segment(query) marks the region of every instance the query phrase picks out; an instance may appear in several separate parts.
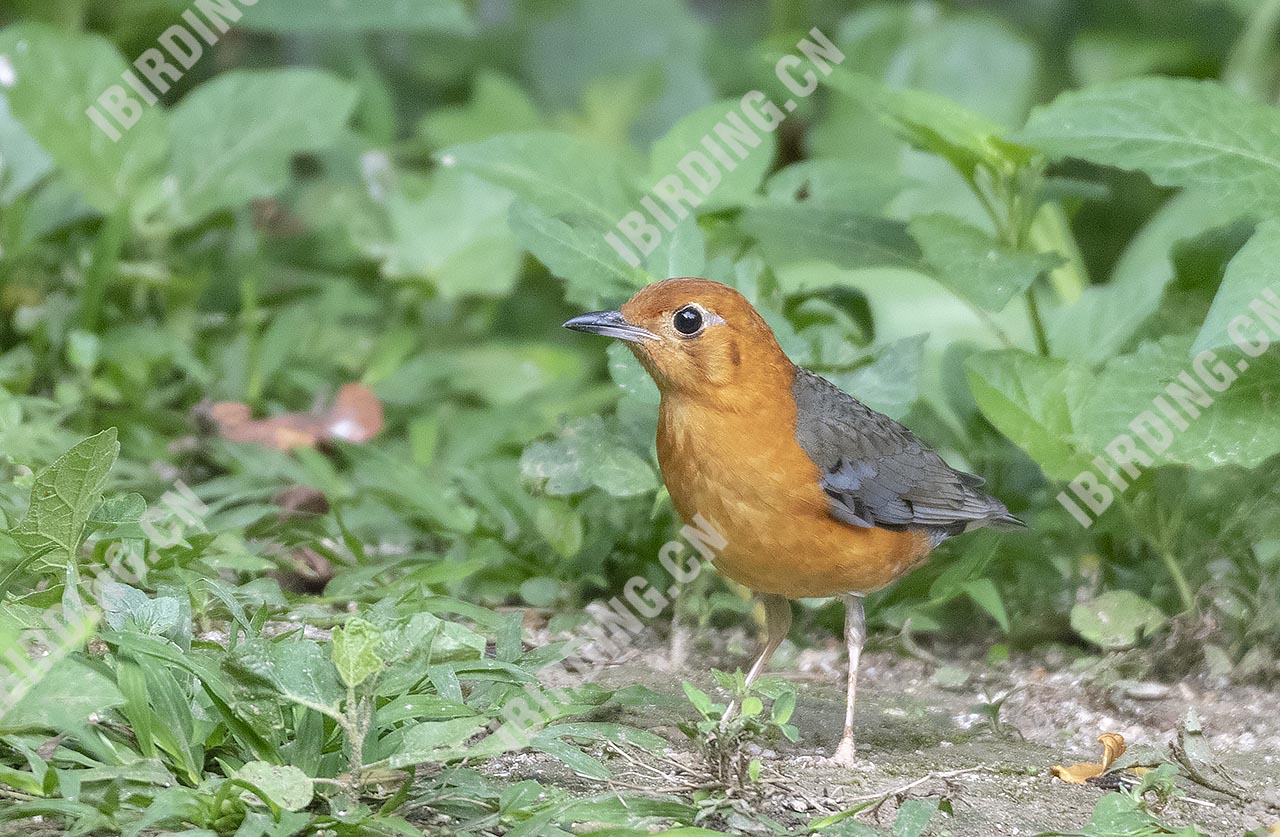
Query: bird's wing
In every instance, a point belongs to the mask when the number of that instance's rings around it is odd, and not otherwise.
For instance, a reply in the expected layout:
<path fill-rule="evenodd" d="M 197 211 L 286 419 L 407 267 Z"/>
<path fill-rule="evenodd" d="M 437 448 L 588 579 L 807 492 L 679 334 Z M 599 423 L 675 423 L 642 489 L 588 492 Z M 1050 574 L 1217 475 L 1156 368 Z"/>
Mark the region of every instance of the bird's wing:
<path fill-rule="evenodd" d="M 983 524 L 1021 526 L 1023 522 L 1009 513 L 1001 502 L 978 490 L 983 479 L 951 468 L 939 455 L 922 443 L 904 426 L 869 408 L 818 375 L 798 368 L 792 391 L 797 408 L 797 441 L 820 471 L 833 516 L 854 526 L 895 529 L 922 528 L 937 534 L 939 538 Z"/>

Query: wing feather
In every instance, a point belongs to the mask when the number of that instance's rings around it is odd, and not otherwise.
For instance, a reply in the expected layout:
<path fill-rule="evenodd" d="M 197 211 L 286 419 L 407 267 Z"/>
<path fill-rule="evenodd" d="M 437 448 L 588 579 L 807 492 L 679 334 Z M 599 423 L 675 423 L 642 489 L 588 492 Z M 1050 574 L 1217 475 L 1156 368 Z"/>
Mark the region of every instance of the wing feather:
<path fill-rule="evenodd" d="M 797 406 L 797 441 L 822 473 L 822 486 L 829 498 L 833 517 L 855 526 L 897 529 L 918 528 L 928 529 L 939 538 L 981 525 L 1023 526 L 1000 501 L 978 490 L 985 482 L 980 477 L 950 468 L 943 459 L 900 424 L 862 404 L 826 380 L 806 370 L 798 369 L 792 392 Z"/>

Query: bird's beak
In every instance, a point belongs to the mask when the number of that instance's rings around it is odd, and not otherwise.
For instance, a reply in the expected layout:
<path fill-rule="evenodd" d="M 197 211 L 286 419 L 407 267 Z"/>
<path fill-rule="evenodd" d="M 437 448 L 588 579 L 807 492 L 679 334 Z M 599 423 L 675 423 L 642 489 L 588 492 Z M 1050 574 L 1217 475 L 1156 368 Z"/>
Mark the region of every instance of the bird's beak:
<path fill-rule="evenodd" d="M 573 318 L 562 324 L 565 328 L 581 332 L 606 336 L 637 343 L 648 340 L 660 340 L 659 336 L 643 328 L 627 322 L 620 311 L 604 311 L 584 314 Z"/>

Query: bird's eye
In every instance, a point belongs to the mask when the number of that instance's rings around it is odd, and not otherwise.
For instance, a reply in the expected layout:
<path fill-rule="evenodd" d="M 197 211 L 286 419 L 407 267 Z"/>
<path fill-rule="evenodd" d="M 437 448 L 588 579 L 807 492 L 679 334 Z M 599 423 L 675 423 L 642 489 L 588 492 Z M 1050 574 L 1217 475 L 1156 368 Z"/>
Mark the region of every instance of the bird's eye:
<path fill-rule="evenodd" d="M 676 311 L 673 317 L 673 324 L 677 332 L 683 335 L 690 336 L 698 333 L 703 328 L 703 318 L 701 313 L 695 306 L 687 306 Z"/>

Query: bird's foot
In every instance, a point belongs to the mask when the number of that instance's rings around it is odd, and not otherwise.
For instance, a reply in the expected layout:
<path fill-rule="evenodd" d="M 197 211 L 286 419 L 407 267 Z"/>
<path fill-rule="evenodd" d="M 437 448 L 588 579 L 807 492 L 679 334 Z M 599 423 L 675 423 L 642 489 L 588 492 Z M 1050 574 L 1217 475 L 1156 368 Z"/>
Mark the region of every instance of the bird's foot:
<path fill-rule="evenodd" d="M 868 766 L 865 762 L 859 761 L 856 757 L 856 751 L 853 736 L 844 736 L 841 740 L 834 753 L 829 757 L 822 760 L 825 765 L 833 767 L 848 768 L 864 768 Z"/>

